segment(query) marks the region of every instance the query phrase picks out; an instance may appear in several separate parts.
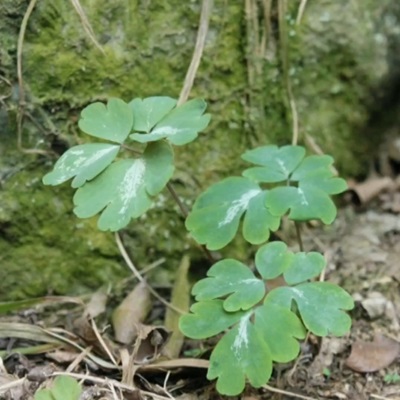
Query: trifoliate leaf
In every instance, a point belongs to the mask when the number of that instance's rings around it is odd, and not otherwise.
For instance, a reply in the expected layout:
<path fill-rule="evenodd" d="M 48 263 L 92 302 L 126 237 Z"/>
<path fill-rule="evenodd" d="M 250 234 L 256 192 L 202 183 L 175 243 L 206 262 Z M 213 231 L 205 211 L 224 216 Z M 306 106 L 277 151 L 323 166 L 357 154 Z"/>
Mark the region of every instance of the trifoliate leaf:
<path fill-rule="evenodd" d="M 131 139 L 142 143 L 157 141 L 165 138 L 175 145 L 183 145 L 192 141 L 197 137 L 198 133 L 206 128 L 210 120 L 210 114 L 203 114 L 206 108 L 206 104 L 203 100 L 195 99 L 187 102 L 182 105 L 177 107 L 167 114 L 150 132 L 145 134 L 135 133 L 129 136 Z"/>
<path fill-rule="evenodd" d="M 259 332 L 249 320 L 251 314 L 249 313 L 242 317 L 238 325 L 236 326 L 221 339 L 212 353 L 210 359 L 210 365 L 207 376 L 208 380 L 217 378 L 217 389 L 219 393 L 232 396 L 237 395 L 244 390 L 246 377 L 255 388 L 265 385 L 271 376 L 272 368 L 272 361 L 270 351 Z"/>
<path fill-rule="evenodd" d="M 218 334 L 236 323 L 245 315 L 245 311 L 239 311 L 231 313 L 224 310 L 222 300 L 206 300 L 194 304 L 190 309 L 191 313 L 183 315 L 180 319 L 179 326 L 183 334 L 188 337 L 194 339 L 202 339 L 209 338 Z"/>
<path fill-rule="evenodd" d="M 242 158 L 259 166 L 247 169 L 242 175 L 257 182 L 273 183 L 286 181 L 291 182 L 292 186 L 277 187 L 265 193 L 265 204 L 270 214 L 276 217 L 281 217 L 288 212 L 291 219 L 301 221 L 315 219 L 319 219 L 328 224 L 332 223 L 336 216 L 336 207 L 329 195 L 343 192 L 348 187 L 343 179 L 335 177 L 331 169 L 332 157 L 328 156 L 311 156 L 304 158 L 305 148 L 298 146 L 284 146 L 279 148 L 275 146 L 264 146 L 244 153 Z"/>
<path fill-rule="evenodd" d="M 86 144 L 75 146 L 66 151 L 57 161 L 53 168 L 54 169 L 43 177 L 43 183 L 46 185 L 57 185 L 66 181 L 75 176 L 72 182 L 71 187 L 76 188 L 82 186 L 85 182 L 91 180 L 103 171 L 115 158 L 121 146 L 110 144 L 99 144 Z"/>
<path fill-rule="evenodd" d="M 113 98 L 108 101 L 107 106 L 99 102 L 91 104 L 82 110 L 79 125 L 80 129 L 89 135 L 119 143 L 123 143 L 131 131 L 133 124 L 133 114 L 129 105 L 120 99 Z"/>
<path fill-rule="evenodd" d="M 260 165 L 260 167 L 255 167 L 244 170 L 243 175 L 258 182 L 264 182 L 268 183 L 279 182 L 287 180 L 295 168 L 299 165 L 305 154 L 305 149 L 300 146 L 293 146 L 291 145 L 280 147 L 273 145 L 269 146 L 264 146 L 245 152 L 242 156 L 243 159 L 254 164 Z"/>
<path fill-rule="evenodd" d="M 280 275 L 289 267 L 292 262 L 294 256 L 292 252 L 289 252 L 285 243 L 278 241 L 272 242 L 260 247 L 256 254 L 255 258 L 255 262 L 257 269 L 261 275 L 265 279 L 274 279 Z"/>
<path fill-rule="evenodd" d="M 271 291 L 267 296 L 267 300 L 291 310 L 293 299 L 296 303 L 301 317 L 305 326 L 313 333 L 319 336 L 325 336 L 331 334 L 337 336 L 343 335 L 350 330 L 351 320 L 348 314 L 343 310 L 350 310 L 355 306 L 352 297 L 344 290 L 338 286 L 327 282 L 309 282 L 300 284 L 294 287 L 279 287 Z"/>
<path fill-rule="evenodd" d="M 98 222 L 99 229 L 115 231 L 124 227 L 130 222 L 131 218 L 137 218 L 149 209 L 152 203 L 151 197 L 160 192 L 171 177 L 174 169 L 172 148 L 165 142 L 149 144 L 141 158 L 120 160 L 114 163 L 96 178 L 78 189 L 74 197 L 75 213 L 79 218 L 87 218 L 93 216 L 103 210 Z"/>
<path fill-rule="evenodd" d="M 249 267 L 233 259 L 225 259 L 218 262 L 211 267 L 206 275 L 210 277 L 203 279 L 197 282 L 193 288 L 192 292 L 197 301 L 208 300 L 214 299 L 228 295 L 223 304 L 224 309 L 230 312 L 240 310 L 246 310 L 257 304 L 265 296 L 265 286 L 263 281 L 255 277 Z"/>
<path fill-rule="evenodd" d="M 270 350 L 272 359 L 275 361 L 284 363 L 295 359 L 298 355 L 300 350 L 300 346 L 297 339 L 304 339 L 306 335 L 306 331 L 303 324 L 295 314 L 291 311 L 270 301 L 265 301 L 263 305 L 255 310 L 255 326 L 262 336 L 263 339 L 267 344 Z"/>
<path fill-rule="evenodd" d="M 279 218 L 272 216 L 268 210 L 261 204 L 264 194 L 258 184 L 244 177 L 230 177 L 210 187 L 198 197 L 189 216 L 186 221 L 186 226 L 196 240 L 202 244 L 206 244 L 207 248 L 211 250 L 220 249 L 229 243 L 234 237 L 238 229 L 241 216 L 249 210 L 250 214 L 244 224 L 244 235 L 245 239 L 252 243 L 257 244 L 268 238 L 270 230 L 276 230 L 279 225 Z M 251 227 L 250 224 L 257 219 L 257 210 L 259 214 L 259 219 L 264 225 L 262 226 L 258 223 Z M 261 200 L 257 197 L 260 196 Z"/>
<path fill-rule="evenodd" d="M 134 120 L 133 129 L 135 131 L 148 133 L 151 129 L 175 107 L 177 102 L 176 100 L 169 97 L 150 97 L 144 99 L 136 98 L 129 103 L 133 111 Z"/>

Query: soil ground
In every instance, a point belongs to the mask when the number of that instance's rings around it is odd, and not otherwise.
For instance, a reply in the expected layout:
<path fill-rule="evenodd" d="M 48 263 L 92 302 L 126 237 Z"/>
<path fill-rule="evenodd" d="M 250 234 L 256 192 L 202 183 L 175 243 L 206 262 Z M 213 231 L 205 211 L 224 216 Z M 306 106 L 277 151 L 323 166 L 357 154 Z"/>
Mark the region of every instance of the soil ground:
<path fill-rule="evenodd" d="M 302 354 L 295 363 L 277 365 L 268 387 L 257 390 L 249 388 L 239 398 L 248 400 L 257 399 L 346 399 L 353 400 L 376 399 L 400 399 L 400 226 L 400 216 L 392 211 L 383 211 L 383 202 L 357 210 L 352 204 L 342 208 L 335 223 L 328 228 L 308 225 L 303 231 L 305 249 L 322 251 L 328 261 L 328 266 L 322 279 L 342 285 L 356 300 L 355 309 L 351 312 L 353 323 L 350 335 L 340 338 L 329 337 L 320 339 L 310 335 L 302 345 Z M 36 388 L 48 386 L 55 371 L 72 373 L 79 379 L 86 374 L 81 399 L 139 399 L 144 398 L 189 400 L 194 399 L 223 398 L 217 394 L 213 383 L 206 380 L 204 365 L 186 362 L 181 358 L 162 364 L 132 367 L 129 362 L 128 348 L 119 349 L 121 372 L 113 368 L 112 358 L 104 353 L 104 345 L 99 341 L 98 335 L 107 340 L 110 316 L 105 313 L 96 327 L 84 320 L 80 325 L 76 323 L 82 315 L 82 306 L 57 304 L 32 307 L 1 317 L 0 324 L 13 323 L 8 334 L 3 326 L 0 345 L 3 350 L 0 370 L 0 399 L 32 399 Z M 40 337 L 33 328 L 28 341 L 26 325 L 46 327 L 54 339 L 59 335 L 82 346 L 80 351 L 68 345 L 60 346 Z M 160 305 L 154 308 L 150 315 L 151 323 L 158 322 L 165 309 Z M 135 390 L 123 384 L 134 376 Z M 18 334 L 18 323 L 24 323 L 25 334 Z M 163 334 L 161 327 L 151 339 Z M 38 348 L 44 342 L 50 348 Z M 186 342 L 185 349 L 194 344 Z"/>

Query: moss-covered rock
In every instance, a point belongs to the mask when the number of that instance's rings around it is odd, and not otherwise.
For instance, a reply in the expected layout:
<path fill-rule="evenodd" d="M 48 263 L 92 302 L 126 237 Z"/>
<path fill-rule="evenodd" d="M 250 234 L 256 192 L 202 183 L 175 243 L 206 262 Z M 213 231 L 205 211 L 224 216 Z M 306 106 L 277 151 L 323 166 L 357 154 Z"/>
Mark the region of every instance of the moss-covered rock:
<path fill-rule="evenodd" d="M 37 296 L 45 294 L 82 293 L 89 288 L 94 290 L 102 283 L 107 283 L 127 275 L 127 272 L 119 261 L 119 254 L 112 234 L 101 233 L 95 228 L 93 220 L 82 221 L 74 218 L 71 212 L 71 191 L 42 187 L 41 178 L 45 169 L 26 165 L 23 170 L 15 170 L 13 175 L 8 177 L 0 193 L 0 229 L 1 233 L 0 246 L 1 261 L 0 276 L 0 297 L 19 298 L 29 296 Z"/>
<path fill-rule="evenodd" d="M 308 2 L 300 24 L 296 24 L 299 2 L 280 1 L 288 10 L 264 9 L 271 2 L 215 1 L 204 53 L 191 95 L 206 98 L 213 117 L 210 127 L 195 143 L 176 150 L 177 171 L 174 177 L 177 192 L 190 204 L 202 188 L 222 177 L 239 171 L 241 164 L 239 156 L 246 148 L 271 142 L 288 143 L 292 136 L 292 114 L 288 88 L 292 88 L 294 104 L 299 116 L 300 139 L 307 134 L 326 152 L 334 155 L 343 174 L 352 175 L 362 174 L 380 137 L 377 133 L 364 135 L 377 101 L 383 97 L 375 96 L 382 81 L 390 82 L 393 74 L 393 49 L 400 47 L 400 34 L 397 29 L 400 10 L 396 0 L 368 1 L 327 0 L 318 2 Z M 201 1 L 166 1 L 80 0 L 104 53 L 91 42 L 71 2 L 63 0 L 40 0 L 29 21 L 23 48 L 23 71 L 26 93 L 22 134 L 24 147 L 62 153 L 68 146 L 85 140 L 77 128 L 76 122 L 81 108 L 95 100 L 116 96 L 127 100 L 158 94 L 178 97 L 191 58 L 196 38 Z M 40 177 L 49 169 L 57 157 L 27 154 L 16 148 L 16 118 L 19 94 L 16 76 L 16 59 L 17 37 L 26 5 L 25 1 L 5 0 L 0 5 L 0 41 L 0 71 L 7 80 L 0 80 L 5 96 L 0 98 L 9 110 L 0 114 L 0 151 L 0 174 L 3 184 L 0 195 L 0 252 L 2 259 L 0 296 L 17 297 L 47 293 L 76 293 L 120 277 L 125 273 L 112 235 L 96 231 L 95 219 L 80 221 L 72 213 L 72 192 L 65 188 L 43 188 Z M 171 268 L 191 246 L 177 207 L 172 202 L 168 193 L 163 193 L 152 210 L 128 228 L 123 238 L 139 266 L 167 255 Z M 239 240 L 224 251 L 245 258 L 249 248 Z M 161 281 L 169 279 L 161 271 L 156 278 Z M 245 11 L 245 3 L 252 6 Z"/>

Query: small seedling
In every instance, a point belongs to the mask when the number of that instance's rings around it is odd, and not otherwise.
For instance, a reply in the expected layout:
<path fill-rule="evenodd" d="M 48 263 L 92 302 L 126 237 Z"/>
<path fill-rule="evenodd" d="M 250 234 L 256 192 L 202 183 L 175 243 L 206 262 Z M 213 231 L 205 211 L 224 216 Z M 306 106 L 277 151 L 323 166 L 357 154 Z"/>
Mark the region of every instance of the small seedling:
<path fill-rule="evenodd" d="M 400 376 L 396 373 L 389 373 L 384 376 L 384 382 L 390 384 L 392 384 L 400 382 Z"/>
<path fill-rule="evenodd" d="M 331 376 L 331 370 L 329 368 L 325 367 L 323 369 L 323 374 L 328 380 Z"/>
<path fill-rule="evenodd" d="M 34 400 L 79 400 L 82 391 L 81 387 L 76 380 L 68 376 L 59 376 L 55 378 L 55 379 L 50 389 L 41 389 L 37 391 L 34 397 Z"/>
<path fill-rule="evenodd" d="M 280 147 L 269 145 L 246 151 L 241 158 L 253 165 L 238 176 L 229 177 L 211 186 L 196 199 L 185 225 L 196 241 L 211 250 L 218 250 L 230 243 L 236 235 L 242 220 L 243 239 L 254 245 L 260 245 L 256 253 L 253 267 L 235 259 L 224 259 L 214 264 L 208 272 L 208 277 L 196 283 L 192 292 L 196 300 L 189 313 L 180 319 L 180 328 L 185 335 L 194 339 L 205 339 L 218 335 L 222 335 L 210 358 L 209 379 L 217 379 L 217 389 L 221 394 L 236 395 L 243 391 L 247 379 L 255 388 L 267 383 L 271 375 L 274 362 L 289 362 L 298 356 L 300 349 L 299 340 L 305 339 L 307 331 L 319 336 L 346 334 L 350 328 L 351 320 L 345 311 L 353 308 L 353 301 L 350 295 L 337 285 L 313 280 L 325 269 L 325 258 L 317 252 L 305 252 L 301 247 L 299 221 L 319 220 L 326 224 L 332 223 L 336 216 L 336 208 L 330 196 L 344 191 L 347 183 L 332 172 L 333 159 L 329 156 L 307 156 L 304 147 L 294 145 Z M 173 145 L 180 146 L 193 141 L 208 124 L 211 116 L 204 114 L 206 103 L 197 99 L 178 106 L 176 100 L 166 97 L 153 97 L 145 99 L 134 99 L 128 104 L 118 99 L 110 99 L 107 105 L 95 103 L 82 110 L 79 126 L 83 132 L 108 142 L 84 144 L 70 148 L 56 163 L 53 170 L 42 179 L 45 184 L 57 185 L 72 178 L 72 188 L 78 188 L 74 196 L 75 214 L 82 219 L 99 214 L 98 227 L 102 230 L 118 231 L 149 210 L 155 197 L 166 187 L 174 172 Z M 278 229 L 284 216 L 295 222 L 301 252 L 294 253 L 281 241 L 267 242 L 271 233 Z M 287 285 L 272 289 L 269 282 L 281 275 Z"/>

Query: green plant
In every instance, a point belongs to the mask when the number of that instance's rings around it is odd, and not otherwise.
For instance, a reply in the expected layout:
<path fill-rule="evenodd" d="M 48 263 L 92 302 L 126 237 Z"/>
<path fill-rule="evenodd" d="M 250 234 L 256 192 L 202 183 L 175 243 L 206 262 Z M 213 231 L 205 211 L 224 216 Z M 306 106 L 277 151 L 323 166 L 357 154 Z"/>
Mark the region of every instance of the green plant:
<path fill-rule="evenodd" d="M 55 379 L 50 389 L 40 389 L 35 393 L 34 400 L 78 400 L 82 391 L 81 387 L 76 380 L 68 376 L 59 376 L 55 378 Z"/>
<path fill-rule="evenodd" d="M 328 379 L 330 378 L 332 373 L 331 374 L 331 370 L 327 367 L 324 367 L 322 372 L 324 376 Z"/>
<path fill-rule="evenodd" d="M 384 382 L 390 384 L 392 384 L 400 382 L 400 378 L 399 374 L 395 373 L 387 373 L 384 377 Z"/>
<path fill-rule="evenodd" d="M 246 151 L 241 158 L 253 165 L 239 177 L 229 177 L 213 185 L 198 197 L 185 224 L 196 241 L 211 250 L 220 249 L 233 240 L 243 217 L 243 238 L 250 243 L 262 246 L 256 251 L 254 269 L 234 259 L 224 259 L 214 264 L 208 272 L 208 277 L 196 283 L 192 291 L 196 301 L 189 314 L 182 316 L 179 327 L 186 336 L 196 339 L 204 339 L 223 334 L 211 355 L 208 379 L 217 379 L 217 391 L 229 395 L 239 394 L 244 388 L 246 379 L 256 388 L 266 384 L 272 373 L 273 362 L 288 362 L 296 358 L 300 352 L 299 340 L 305 339 L 307 330 L 319 336 L 342 335 L 350 329 L 351 320 L 345 311 L 353 307 L 352 297 L 337 285 L 313 280 L 325 269 L 325 259 L 321 254 L 302 250 L 299 221 L 320 220 L 326 224 L 332 223 L 336 216 L 336 208 L 330 196 L 346 190 L 345 180 L 335 177 L 331 167 L 334 160 L 328 156 L 306 156 L 304 147 L 294 145 L 279 147 L 272 145 Z M 56 163 L 53 170 L 43 178 L 45 184 L 60 184 L 72 178 L 72 187 L 77 188 L 74 198 L 75 214 L 80 218 L 90 217 L 101 212 L 98 222 L 99 229 L 116 231 L 126 226 L 132 218 L 137 218 L 149 209 L 153 199 L 168 183 L 174 170 L 172 145 L 183 145 L 193 141 L 208 124 L 211 116 L 204 114 L 206 103 L 201 100 L 192 100 L 178 107 L 173 99 L 166 97 L 153 97 L 142 100 L 136 98 L 128 104 L 118 99 L 110 99 L 107 105 L 95 103 L 83 109 L 79 125 L 84 132 L 113 143 L 84 144 L 69 149 Z M 278 230 L 283 216 L 295 221 L 301 252 L 294 253 L 281 241 L 267 242 L 271 232 Z M 270 289 L 270 281 L 282 275 L 287 285 Z"/>

